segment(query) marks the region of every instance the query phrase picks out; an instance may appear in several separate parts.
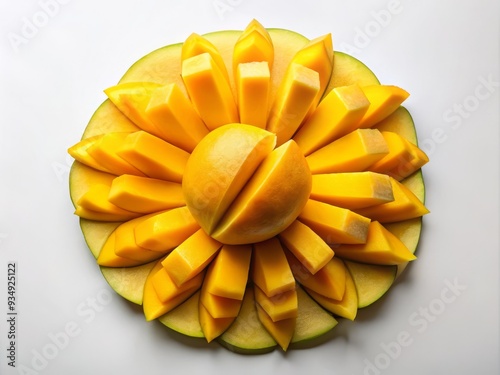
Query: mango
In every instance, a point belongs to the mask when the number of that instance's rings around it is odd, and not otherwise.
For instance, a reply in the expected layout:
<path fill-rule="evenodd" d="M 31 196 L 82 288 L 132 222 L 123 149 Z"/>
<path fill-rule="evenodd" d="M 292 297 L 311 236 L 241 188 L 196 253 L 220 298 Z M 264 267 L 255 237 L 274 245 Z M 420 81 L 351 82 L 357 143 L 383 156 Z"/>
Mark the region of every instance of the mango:
<path fill-rule="evenodd" d="M 285 319 L 293 318 L 297 318 L 298 314 L 298 302 L 296 289 L 292 289 L 288 291 L 269 297 L 257 286 L 254 286 L 255 298 L 257 302 L 265 311 L 269 316 L 273 322 Z"/>
<path fill-rule="evenodd" d="M 97 162 L 97 160 L 88 153 L 88 149 L 96 143 L 104 135 L 100 134 L 100 135 L 93 136 L 82 140 L 74 145 L 68 149 L 68 153 L 77 161 L 95 169 L 104 172 L 110 173 L 112 172 Z"/>
<path fill-rule="evenodd" d="M 260 321 L 266 329 L 282 349 L 284 351 L 286 351 L 292 339 L 296 324 L 296 318 L 290 318 L 284 319 L 277 321 L 273 321 L 264 309 L 257 303 L 257 314 Z"/>
<path fill-rule="evenodd" d="M 362 89 L 371 104 L 359 124 L 359 128 L 367 128 L 371 127 L 382 120 L 387 117 L 397 109 L 408 97 L 410 93 L 399 87 L 391 85 L 371 85 L 362 87 Z"/>
<path fill-rule="evenodd" d="M 232 324 L 236 317 L 220 318 L 213 318 L 203 303 L 199 303 L 198 307 L 199 311 L 199 321 L 203 334 L 207 342 L 210 342 L 219 336 Z"/>
<path fill-rule="evenodd" d="M 199 301 L 200 291 L 198 291 L 177 307 L 157 319 L 167 327 L 186 336 L 199 338 L 203 338 L 204 334 L 200 322 Z"/>
<path fill-rule="evenodd" d="M 138 266 L 145 263 L 144 261 L 121 257 L 115 254 L 115 250 L 116 236 L 114 231 L 108 237 L 104 243 L 101 249 L 97 258 L 97 264 L 101 266 L 110 267 L 131 267 Z"/>
<path fill-rule="evenodd" d="M 201 287 L 205 273 L 206 272 L 201 272 L 187 282 L 180 286 L 177 285 L 164 267 L 160 267 L 152 271 L 151 281 L 159 300 L 163 303 L 167 302 L 182 294 L 187 293 L 193 294 L 195 292 Z"/>

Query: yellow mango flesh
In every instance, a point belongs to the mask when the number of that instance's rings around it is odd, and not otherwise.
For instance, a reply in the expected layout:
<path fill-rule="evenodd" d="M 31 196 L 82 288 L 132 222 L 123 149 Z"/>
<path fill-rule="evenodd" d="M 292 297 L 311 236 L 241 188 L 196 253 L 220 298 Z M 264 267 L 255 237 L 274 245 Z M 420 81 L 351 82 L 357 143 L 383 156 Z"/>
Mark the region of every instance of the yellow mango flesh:
<path fill-rule="evenodd" d="M 111 172 L 106 168 L 97 162 L 97 160 L 90 155 L 87 150 L 104 135 L 98 135 L 96 136 L 90 137 L 82 140 L 74 145 L 68 149 L 68 153 L 76 160 L 88 166 L 101 171 L 109 173 Z"/>
<path fill-rule="evenodd" d="M 302 285 L 326 297 L 338 300 L 342 299 L 345 292 L 345 268 L 342 262 L 339 258 L 333 257 L 324 267 L 314 274 L 310 273 L 291 252 L 287 251 L 286 254 L 291 269 L 296 280 Z"/>
<path fill-rule="evenodd" d="M 212 317 L 216 319 L 227 318 L 235 318 L 238 314 L 240 310 L 242 302 L 241 300 L 222 297 L 214 295 L 206 291 L 206 289 L 202 288 L 200 296 L 200 302 L 207 310 Z"/>
<path fill-rule="evenodd" d="M 268 297 L 272 297 L 278 294 L 291 290 L 295 288 L 295 280 L 280 242 L 277 238 L 272 238 L 266 241 L 254 244 L 254 248 L 252 256 L 252 280 Z"/>
<path fill-rule="evenodd" d="M 316 201 L 309 199 L 299 216 L 299 220 L 310 227 L 325 241 L 329 244 L 347 243 L 352 244 L 364 243 L 366 240 L 370 219 L 347 209 Z"/>
<path fill-rule="evenodd" d="M 264 309 L 271 319 L 274 322 L 285 319 L 293 318 L 297 318 L 298 312 L 298 306 L 297 291 L 294 289 L 278 294 L 272 297 L 268 297 L 258 286 L 254 286 L 255 298 L 257 303 Z"/>
<path fill-rule="evenodd" d="M 144 131 L 139 131 L 130 134 L 123 139 L 118 151 L 118 155 L 139 170 L 148 177 L 181 183 L 184 171 L 189 155 L 187 152 L 166 142 L 159 138 Z M 164 162 L 168 159 L 168 163 Z"/>
<path fill-rule="evenodd" d="M 165 268 L 161 267 L 153 272 L 152 271 L 151 281 L 159 300 L 163 303 L 167 302 L 182 294 L 190 292 L 192 294 L 200 288 L 202 284 L 205 272 L 201 272 L 191 279 L 179 287 L 170 276 Z"/>
<path fill-rule="evenodd" d="M 174 145 L 188 152 L 192 152 L 194 148 L 209 131 L 202 120 L 195 110 L 192 104 L 176 83 L 172 83 L 158 87 L 153 91 L 145 111 L 146 115 L 155 126 L 159 133 L 161 138 Z"/>
<path fill-rule="evenodd" d="M 396 86 L 384 85 L 371 85 L 362 87 L 363 91 L 371 104 L 359 124 L 359 128 L 367 128 L 371 127 L 391 114 L 408 98 L 409 93 L 402 89 Z"/>
<path fill-rule="evenodd" d="M 289 141 L 271 152 L 262 162 L 231 205 L 212 234 L 213 237 L 222 242 L 230 244 L 239 244 L 264 241 L 277 234 L 293 222 L 302 209 L 308 198 L 311 186 L 311 176 L 306 162 L 295 142 Z M 286 178 L 287 184 L 282 184 Z"/>
<path fill-rule="evenodd" d="M 380 131 L 373 129 L 357 129 L 309 155 L 306 159 L 309 165 L 312 174 L 342 172 L 354 172 L 363 171 L 388 153 L 389 149 Z"/>
<path fill-rule="evenodd" d="M 419 217 L 429 213 L 429 211 L 414 193 L 404 185 L 391 177 L 390 179 L 394 196 L 394 200 L 390 202 L 357 210 L 355 211 L 359 214 L 380 222 L 385 223 L 401 221 Z"/>
<path fill-rule="evenodd" d="M 389 202 L 394 200 L 390 179 L 387 175 L 370 172 L 353 172 L 351 173 L 340 173 L 318 174 L 312 176 L 312 187 L 310 197 L 311 199 L 352 210 Z"/>
<path fill-rule="evenodd" d="M 239 117 L 234 97 L 229 83 L 225 78 L 223 73 L 217 65 L 209 53 L 204 53 L 184 60 L 182 64 L 182 77 L 190 98 L 199 115 L 203 118 L 205 123 L 209 131 L 226 124 L 239 122 Z"/>
<path fill-rule="evenodd" d="M 184 302 L 172 310 L 157 319 L 163 324 L 169 328 L 184 335 L 192 337 L 203 338 L 204 334 L 200 322 L 199 304 L 200 292 L 199 290 Z"/>
<path fill-rule="evenodd" d="M 207 276 L 204 282 L 207 292 L 222 297 L 242 300 L 244 295 L 247 283 L 250 265 L 252 251 L 252 247 L 248 245 L 230 246 L 232 245 L 223 245 L 213 262 L 212 269 L 210 273 L 210 277 Z"/>
<path fill-rule="evenodd" d="M 365 244 L 351 245 L 341 245 L 335 248 L 336 254 L 343 258 L 364 263 L 384 265 L 395 265 L 414 260 L 416 258 L 399 239 L 386 229 L 377 221 L 372 221 L 369 228 L 367 240 Z"/>
<path fill-rule="evenodd" d="M 203 334 L 207 342 L 210 342 L 219 336 L 232 324 L 236 317 L 222 318 L 213 318 L 212 316 L 203 304 L 204 303 L 199 303 L 198 307 L 199 311 L 199 320 Z"/>
<path fill-rule="evenodd" d="M 161 211 L 185 205 L 181 184 L 162 180 L 130 175 L 121 175 L 114 179 L 110 188 L 108 198 L 109 202 L 117 206 L 130 211 L 148 214 L 149 213 Z"/>
<path fill-rule="evenodd" d="M 367 110 L 370 104 L 361 88 L 357 85 L 349 85 L 351 86 L 337 87 L 330 91 L 321 101 L 317 107 L 293 138 L 306 156 L 319 149 L 325 146 L 332 141 L 355 130 L 357 125 Z"/>
<path fill-rule="evenodd" d="M 173 250 L 162 262 L 163 265 L 176 285 L 180 286 L 184 284 L 200 273 L 212 260 L 223 245 L 209 236 L 201 229 L 200 229 L 192 235 Z"/>
<path fill-rule="evenodd" d="M 232 56 L 233 62 L 233 71 L 235 72 L 240 64 L 251 62 L 267 62 L 271 71 L 274 60 L 274 48 L 272 40 L 267 30 L 256 20 L 252 20 L 246 28 L 241 34 L 235 44 Z"/>
<path fill-rule="evenodd" d="M 257 303 L 257 312 L 259 320 L 274 339 L 283 350 L 286 351 L 292 339 L 295 328 L 296 322 L 296 318 L 290 318 L 284 319 L 277 321 L 273 321 L 263 308 Z"/>
<path fill-rule="evenodd" d="M 199 229 L 199 225 L 190 213 L 187 207 L 180 207 L 152 215 L 146 220 L 137 225 L 134 230 L 136 243 L 140 246 L 150 250 L 164 253 L 178 246 Z"/>
<path fill-rule="evenodd" d="M 328 263 L 334 255 L 334 251 L 310 228 L 306 225 L 297 220 L 279 234 L 279 237 L 284 244 L 307 269 L 310 273 L 314 274 Z"/>
<path fill-rule="evenodd" d="M 332 313 L 336 315 L 353 321 L 357 315 L 358 303 L 357 291 L 350 273 L 346 269 L 345 276 L 346 276 L 345 291 L 341 300 L 336 300 L 325 296 L 316 292 L 311 289 L 305 288 L 308 294 L 310 294 L 312 298 L 324 308 Z"/>
<path fill-rule="evenodd" d="M 275 143 L 275 136 L 268 131 L 247 125 L 239 124 L 230 124 L 213 131 L 200 142 L 191 155 L 187 164 L 182 183 L 184 196 L 188 207 L 200 225 L 207 233 L 212 234 L 214 229 L 229 206 L 248 181 L 261 161 L 273 150 Z"/>
<path fill-rule="evenodd" d="M 97 258 L 97 262 L 100 266 L 113 267 L 129 267 L 138 266 L 145 263 L 143 261 L 135 260 L 118 256 L 115 252 L 115 247 L 116 239 L 115 232 L 112 232 L 108 237 L 105 242 L 101 249 Z"/>
<path fill-rule="evenodd" d="M 290 139 L 304 120 L 320 89 L 320 80 L 317 72 L 302 65 L 292 63 L 279 87 L 277 95 L 270 112 L 266 129 L 276 134 L 278 146 L 284 143 Z"/>
<path fill-rule="evenodd" d="M 241 123 L 252 125 L 265 129 L 267 122 L 269 95 L 270 96 L 271 77 L 269 67 L 267 62 L 248 62 L 239 64 L 236 70 L 236 82 L 239 114 Z"/>

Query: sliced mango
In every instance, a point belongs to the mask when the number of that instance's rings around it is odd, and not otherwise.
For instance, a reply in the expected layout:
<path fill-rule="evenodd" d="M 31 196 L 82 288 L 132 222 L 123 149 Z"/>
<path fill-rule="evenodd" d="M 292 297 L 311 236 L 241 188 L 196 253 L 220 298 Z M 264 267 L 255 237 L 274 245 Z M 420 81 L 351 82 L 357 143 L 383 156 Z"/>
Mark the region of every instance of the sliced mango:
<path fill-rule="evenodd" d="M 270 71 L 274 61 L 274 48 L 271 37 L 268 32 L 256 19 L 252 20 L 241 34 L 235 44 L 232 56 L 233 60 L 233 72 L 237 71 L 239 65 L 243 63 L 256 62 L 267 62 Z"/>
<path fill-rule="evenodd" d="M 222 244 L 208 236 L 201 228 L 192 235 L 173 250 L 162 262 L 163 265 L 176 285 L 181 286 L 200 273 L 214 259 Z"/>
<path fill-rule="evenodd" d="M 209 53 L 204 53 L 182 61 L 182 77 L 192 103 L 210 131 L 225 124 L 240 122 L 236 104 L 229 82 L 225 79 L 224 74 Z"/>
<path fill-rule="evenodd" d="M 315 99 L 320 89 L 320 79 L 317 72 L 302 65 L 298 64 L 291 64 L 278 90 L 276 98 L 271 108 L 267 124 L 267 129 L 277 135 L 277 146 L 281 145 L 291 138 L 302 123 Z"/>
<path fill-rule="evenodd" d="M 117 206 L 109 201 L 108 198 L 110 190 L 110 186 L 103 184 L 95 184 L 90 186 L 89 190 L 80 197 L 77 202 L 77 206 L 80 210 L 77 209 L 77 215 L 84 218 L 93 219 L 85 214 L 86 210 L 92 212 L 96 212 L 104 214 L 111 215 L 115 218 L 115 221 L 123 221 L 131 219 L 140 215 L 139 213 L 130 211 Z"/>
<path fill-rule="evenodd" d="M 371 85 L 362 87 L 362 89 L 371 104 L 359 124 L 359 128 L 367 128 L 371 127 L 391 114 L 408 98 L 409 94 L 403 89 L 396 86 L 386 85 Z"/>
<path fill-rule="evenodd" d="M 183 190 L 187 205 L 193 215 L 207 233 L 211 234 L 224 213 L 240 191 L 248 181 L 261 161 L 272 151 L 275 145 L 275 135 L 267 131 L 253 126 L 240 124 L 230 124 L 210 132 L 199 144 L 191 155 L 187 164 L 183 179 Z"/>
<path fill-rule="evenodd" d="M 377 221 L 371 221 L 369 228 L 366 244 L 350 245 L 341 245 L 335 248 L 337 256 L 347 259 L 364 263 L 386 265 L 395 265 L 414 260 L 416 258 L 399 239 L 386 229 Z"/>
<path fill-rule="evenodd" d="M 279 233 L 295 219 L 302 209 L 308 198 L 311 187 L 311 176 L 306 161 L 295 142 L 289 141 L 274 150 L 265 158 L 229 208 L 219 224 L 212 233 L 213 237 L 222 242 L 230 244 L 239 244 L 263 241 Z M 287 184 L 283 184 L 283 179 L 287 179 Z"/>
<path fill-rule="evenodd" d="M 307 269 L 310 273 L 314 274 L 328 263 L 334 255 L 334 251 L 310 228 L 306 225 L 297 220 L 295 220 L 292 224 L 279 234 L 279 237 L 284 244 Z"/>
<path fill-rule="evenodd" d="M 111 173 L 109 170 L 97 162 L 98 161 L 87 152 L 88 148 L 93 146 L 103 136 L 102 134 L 83 139 L 68 149 L 68 153 L 76 160 L 88 166 L 103 172 Z"/>
<path fill-rule="evenodd" d="M 332 299 L 341 300 L 345 292 L 345 268 L 343 262 L 337 257 L 332 258 L 325 266 L 313 275 L 309 272 L 291 252 L 287 251 L 286 256 L 295 279 L 302 285 L 320 294 Z"/>
<path fill-rule="evenodd" d="M 106 94 L 113 104 L 138 127 L 154 135 L 159 135 L 157 128 L 155 126 L 145 114 L 145 110 L 147 106 L 153 91 L 159 87 L 159 84 L 152 82 L 130 82 L 119 84 L 104 90 Z"/>
<path fill-rule="evenodd" d="M 283 351 L 286 351 L 292 339 L 295 328 L 296 322 L 296 318 L 289 318 L 280 320 L 275 322 L 271 318 L 261 306 L 257 303 L 257 312 L 259 320 L 270 334 L 276 341 Z"/>
<path fill-rule="evenodd" d="M 78 216 L 83 219 L 101 222 L 119 222 L 126 221 L 134 217 L 134 216 L 118 214 L 102 212 L 103 211 L 96 211 L 85 208 L 77 205 L 74 214 Z"/>
<path fill-rule="evenodd" d="M 200 291 L 197 291 L 184 302 L 169 312 L 158 318 L 159 321 L 167 327 L 184 335 L 192 337 L 203 338 L 204 334 L 200 323 L 199 308 L 199 303 Z"/>
<path fill-rule="evenodd" d="M 159 138 L 144 131 L 139 131 L 130 134 L 122 140 L 118 151 L 118 155 L 139 170 L 148 177 L 181 183 L 184 171 L 189 155 L 186 151 L 170 144 Z"/>
<path fill-rule="evenodd" d="M 394 200 L 391 183 L 389 176 L 382 174 L 370 172 L 354 172 L 350 173 L 341 173 L 317 174 L 312 176 L 312 186 L 310 198 L 316 200 L 333 205 L 349 209 L 357 209 L 389 202 Z"/>
<path fill-rule="evenodd" d="M 202 304 L 213 318 L 217 319 L 226 318 L 235 318 L 238 314 L 241 308 L 242 300 L 227 298 L 214 295 L 208 292 L 205 287 L 202 287 L 200 297 L 200 304 Z M 207 277 L 211 270 L 210 266 L 207 272 Z"/>
<path fill-rule="evenodd" d="M 141 176 L 145 176 L 145 174 L 118 155 L 118 153 L 130 133 L 124 132 L 114 132 L 110 133 L 107 133 L 95 141 L 92 145 L 87 148 L 89 155 L 97 161 L 101 165 L 111 173 L 116 175 L 129 174 Z"/>
<path fill-rule="evenodd" d="M 162 139 L 188 152 L 192 152 L 194 148 L 209 131 L 189 100 L 181 90 L 178 85 L 171 83 L 157 88 L 151 93 L 151 97 L 145 110 L 146 116 L 156 127 Z"/>
<path fill-rule="evenodd" d="M 205 339 L 210 342 L 219 336 L 232 324 L 236 317 L 222 318 L 213 318 L 209 312 L 203 304 L 204 303 L 199 303 L 199 320 Z"/>
<path fill-rule="evenodd" d="M 268 105 L 270 94 L 271 79 L 269 67 L 267 62 L 251 62 L 239 64 L 236 70 L 236 83 L 240 123 L 252 125 L 265 129 L 266 128 L 268 112 Z"/>
<path fill-rule="evenodd" d="M 363 171 L 368 167 L 386 155 L 390 151 L 380 131 L 373 129 L 357 129 L 309 155 L 306 159 L 313 174 L 340 172 L 354 172 Z"/>
<path fill-rule="evenodd" d="M 220 250 L 213 261 L 213 268 L 210 273 L 210 277 L 207 276 L 204 282 L 207 291 L 212 294 L 223 297 L 242 300 L 244 295 L 247 283 L 250 265 L 252 249 L 251 245 L 242 245 L 238 246 L 224 245 Z"/>
<path fill-rule="evenodd" d="M 305 288 L 308 294 L 325 309 L 336 315 L 353 321 L 357 315 L 358 305 L 358 300 L 356 288 L 353 280 L 349 272 L 345 271 L 346 278 L 345 291 L 343 298 L 339 300 L 332 299 L 318 293 L 310 289 Z"/>
<path fill-rule="evenodd" d="M 349 85 L 351 86 L 337 87 L 330 91 L 321 101 L 317 107 L 305 123 L 294 136 L 293 138 L 306 156 L 326 145 L 334 140 L 351 132 L 357 129 L 357 125 L 367 110 L 370 104 L 361 88 L 357 85 Z"/>
<path fill-rule="evenodd" d="M 199 225 L 190 213 L 187 207 L 179 207 L 153 215 L 143 222 L 136 226 L 134 231 L 136 242 L 139 246 L 158 252 L 164 252 L 172 249 L 178 246 L 199 229 Z"/>
<path fill-rule="evenodd" d="M 112 232 L 106 240 L 97 258 L 97 264 L 101 266 L 110 267 L 129 267 L 138 266 L 144 264 L 144 261 L 135 260 L 118 256 L 115 252 L 115 247 L 116 239 L 115 232 Z"/>
<path fill-rule="evenodd" d="M 121 175 L 113 180 L 108 197 L 108 201 L 113 204 L 129 211 L 143 213 L 145 214 L 183 206 L 185 202 L 183 197 L 181 184 L 162 180 L 130 175 Z"/>
<path fill-rule="evenodd" d="M 394 196 L 394 200 L 390 202 L 357 210 L 355 211 L 359 214 L 365 216 L 382 223 L 395 222 L 415 218 L 429 213 L 429 211 L 413 192 L 411 192 L 406 186 L 391 177 L 390 179 Z"/>
<path fill-rule="evenodd" d="M 160 267 L 159 269 L 155 270 L 151 277 L 151 280 L 154 288 L 160 301 L 164 303 L 174 298 L 187 292 L 191 292 L 192 294 L 201 288 L 205 272 L 203 271 L 199 273 L 194 277 L 180 286 L 177 285 L 164 267 Z"/>
<path fill-rule="evenodd" d="M 254 286 L 255 298 L 257 302 L 266 312 L 272 320 L 274 322 L 285 319 L 293 318 L 297 318 L 298 312 L 298 302 L 296 289 L 294 289 L 269 297 L 257 286 Z"/>
<path fill-rule="evenodd" d="M 291 290 L 295 288 L 295 280 L 282 247 L 278 239 L 274 237 L 266 241 L 254 244 L 254 248 L 252 256 L 252 280 L 268 297 L 272 297 L 278 294 Z"/>
<path fill-rule="evenodd" d="M 366 242 L 370 219 L 347 209 L 335 206 L 325 203 L 309 199 L 299 216 L 299 220 L 310 227 L 316 233 L 328 244 L 335 244 L 342 243 L 357 244 Z"/>

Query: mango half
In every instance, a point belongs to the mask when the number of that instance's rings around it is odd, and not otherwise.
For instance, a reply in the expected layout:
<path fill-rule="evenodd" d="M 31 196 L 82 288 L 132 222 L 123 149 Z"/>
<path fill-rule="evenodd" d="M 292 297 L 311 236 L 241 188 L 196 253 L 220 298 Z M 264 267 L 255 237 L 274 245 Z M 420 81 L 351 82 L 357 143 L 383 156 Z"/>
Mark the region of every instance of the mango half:
<path fill-rule="evenodd" d="M 222 31 L 201 36 L 192 34 L 185 42 L 157 49 L 133 64 L 117 85 L 106 90 L 109 97 L 94 113 L 80 140 L 68 150 L 75 159 L 70 174 L 70 195 L 85 239 L 109 285 L 120 295 L 135 304 L 142 305 L 147 320 L 157 319 L 166 326 L 187 336 L 218 342 L 234 352 L 256 354 L 317 344 L 316 338 L 332 330 L 341 319 L 355 320 L 357 309 L 367 307 L 382 297 L 414 257 L 423 224 L 425 190 L 421 168 L 428 160 L 418 147 L 416 131 L 410 113 L 401 105 L 409 94 L 394 85 L 383 85 L 361 61 L 334 49 L 329 35 L 310 40 L 290 30 L 266 29 L 254 19 L 244 31 Z M 398 208 L 398 217 L 391 221 L 389 206 Z M 404 153 L 397 153 L 396 144 L 405 145 Z M 398 155 L 406 155 L 399 165 Z"/>

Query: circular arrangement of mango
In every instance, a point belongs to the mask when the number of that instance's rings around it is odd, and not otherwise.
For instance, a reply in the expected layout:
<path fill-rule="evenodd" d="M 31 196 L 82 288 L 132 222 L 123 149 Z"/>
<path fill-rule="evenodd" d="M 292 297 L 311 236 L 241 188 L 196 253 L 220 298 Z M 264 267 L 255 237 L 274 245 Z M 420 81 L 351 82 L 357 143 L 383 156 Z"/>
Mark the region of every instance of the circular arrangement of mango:
<path fill-rule="evenodd" d="M 341 318 L 354 320 L 359 308 L 367 307 L 383 295 L 414 256 L 426 212 L 421 168 L 429 159 L 418 147 L 414 124 L 408 111 L 401 105 L 409 94 L 397 86 L 380 84 L 375 75 L 360 61 L 344 53 L 334 51 L 330 34 L 311 40 L 286 29 L 266 29 L 254 19 L 244 31 L 222 31 L 201 36 L 193 33 L 184 43 L 163 47 L 139 59 L 116 85 L 105 90 L 108 99 L 95 111 L 80 141 L 68 150 L 74 160 L 70 176 L 70 191 L 86 242 L 110 286 L 121 296 L 143 307 L 146 320 L 158 319 L 163 325 L 188 336 L 215 340 L 231 350 L 246 353 L 263 353 L 278 346 L 284 350 L 315 338 L 333 329 Z"/>

